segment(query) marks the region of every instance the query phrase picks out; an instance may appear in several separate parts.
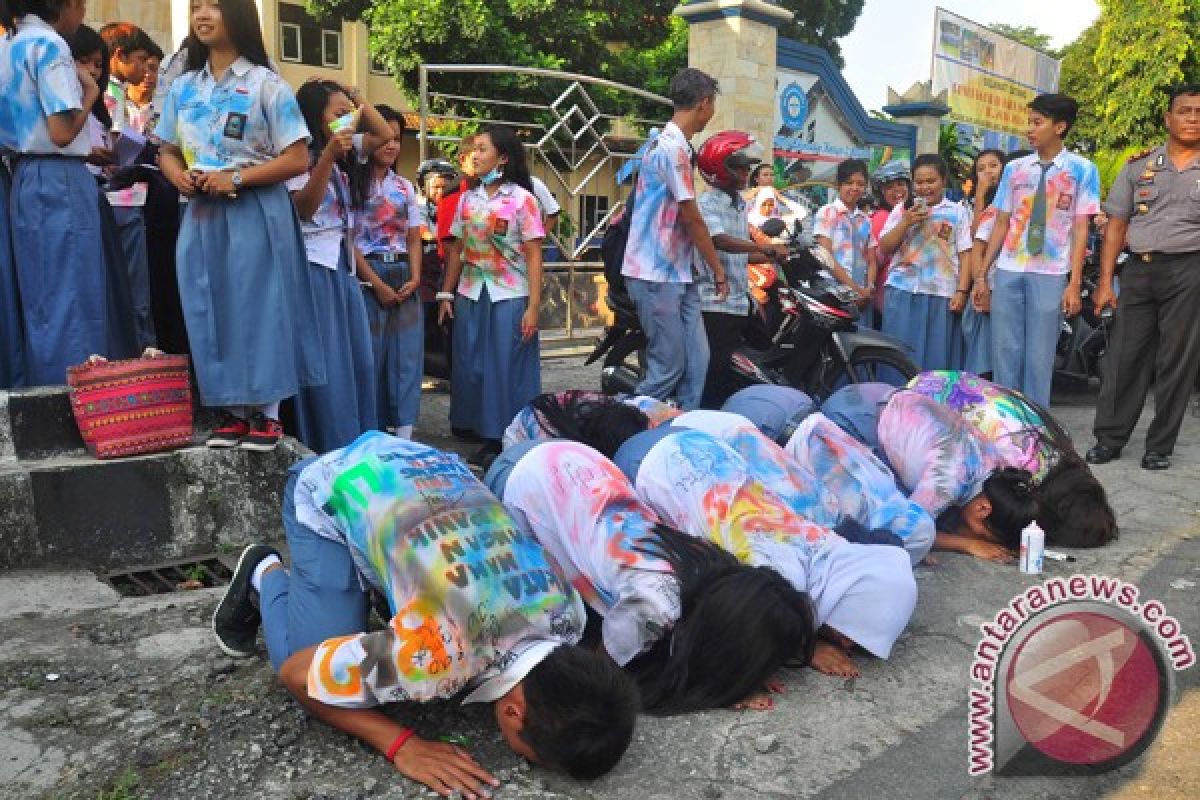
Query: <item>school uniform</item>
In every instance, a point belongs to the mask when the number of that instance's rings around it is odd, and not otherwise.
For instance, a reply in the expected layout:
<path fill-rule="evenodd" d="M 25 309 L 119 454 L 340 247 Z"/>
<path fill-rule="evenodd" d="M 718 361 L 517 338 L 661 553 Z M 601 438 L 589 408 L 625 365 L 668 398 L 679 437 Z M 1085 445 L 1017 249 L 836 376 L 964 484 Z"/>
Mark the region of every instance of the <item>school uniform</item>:
<path fill-rule="evenodd" d="M 267 650 L 276 669 L 295 651 L 317 644 L 307 679 L 308 696 L 323 704 L 346 708 L 365 708 L 391 702 L 424 702 L 467 693 L 464 702 L 492 702 L 505 694 L 560 645 L 578 643 L 586 616 L 579 596 L 553 567 L 547 553 L 530 534 L 521 531 L 500 503 L 455 455 L 381 433 L 368 432 L 347 447 L 294 466 L 285 495 L 284 520 L 292 563 L 292 571 L 272 570 L 263 576 L 260 603 Z M 385 597 L 393 617 L 384 629 L 367 633 L 366 588 L 375 588 Z"/>
<path fill-rule="evenodd" d="M 66 42 L 46 23 L 32 13 L 18 20 L 16 35 L 0 40 L 0 150 L 12 154 L 15 163 L 9 205 L 11 237 L 26 352 L 25 379 L 29 385 L 64 384 L 67 368 L 94 354 L 123 359 L 131 353 L 112 349 L 112 326 L 119 321 L 111 315 L 109 275 L 101 246 L 102 230 L 97 183 L 83 163 L 91 148 L 84 129 L 65 147 L 57 147 L 49 137 L 46 116 L 82 109 L 82 92 L 74 61 Z"/>
<path fill-rule="evenodd" d="M 813 600 L 816 626 L 830 625 L 879 658 L 886 658 L 911 615 L 916 601 L 916 587 L 908 557 L 902 549 L 849 543 L 828 528 L 812 523 L 793 511 L 733 448 L 711 435 L 697 430 L 683 430 L 670 426 L 634 435 L 618 451 L 613 461 L 632 482 L 640 498 L 667 524 L 686 534 L 711 541 L 736 556 L 743 563 L 775 569 L 797 590 L 807 592 Z"/>
<path fill-rule="evenodd" d="M 304 388 L 296 395 L 295 406 L 298 438 L 319 454 L 347 445 L 364 432 L 378 427 L 378 391 L 370 325 L 353 255 L 353 240 L 348 181 L 340 166 L 335 164 L 320 204 L 311 218 L 302 220 L 302 230 L 317 313 L 311 324 L 324 349 L 327 381 L 323 385 Z M 287 181 L 288 191 L 299 191 L 308 184 L 310 172 Z M 361 138 L 356 137 L 356 149 L 361 146 Z"/>
<path fill-rule="evenodd" d="M 959 317 L 949 311 L 949 303 L 957 289 L 960 267 L 960 254 L 972 248 L 969 212 L 961 205 L 944 198 L 930 209 L 930 217 L 924 222 L 910 229 L 893 255 L 885 289 L 883 332 L 896 337 L 911 348 L 916 363 L 923 369 L 943 369 L 957 366 L 961 361 L 962 337 Z M 883 230 L 883 237 L 900 225 L 905 209 L 899 205 L 893 209 Z"/>
<path fill-rule="evenodd" d="M 542 239 L 545 234 L 535 197 L 515 184 L 505 182 L 490 197 L 483 186 L 462 193 L 451 227 L 451 237 L 462 241 L 462 270 L 454 303 L 454 341 L 450 419 L 452 427 L 473 431 L 485 439 L 499 441 L 515 414 L 541 392 L 539 338 L 537 332 L 527 341 L 522 340 L 520 322 L 528 306 L 529 289 L 527 269 L 522 248 L 527 241 Z"/>
<path fill-rule="evenodd" d="M 815 403 L 809 395 L 792 387 L 763 384 L 744 388 L 732 395 L 722 406 L 722 410 L 743 416 L 760 429 L 768 438 L 779 443 L 786 442 L 796 425 L 815 409 Z"/>
<path fill-rule="evenodd" d="M 868 250 L 877 246 L 878 242 L 873 233 L 871 218 L 859 208 L 849 209 L 839 197 L 832 202 L 822 207 L 817 212 L 814 223 L 814 235 L 829 238 L 832 255 L 838 265 L 844 269 L 858 286 L 866 288 L 869 276 Z M 860 323 L 868 328 L 873 326 L 873 307 L 869 304 L 862 312 Z"/>
<path fill-rule="evenodd" d="M 751 311 L 748 264 L 750 255 L 717 250 L 717 254 L 725 273 L 727 293 L 723 298 L 718 296 L 713 278 L 697 251 L 694 255 L 694 272 L 698 277 L 696 283 L 700 296 L 703 323 L 710 351 L 708 365 L 700 405 L 706 408 L 718 408 L 730 394 L 730 363 L 734 353 L 742 341 Z M 713 188 L 701 195 L 697 204 L 711 236 L 726 235 L 735 239 L 749 240 L 750 234 L 745 202 L 741 196 Z"/>
<path fill-rule="evenodd" d="M 969 297 L 962 316 L 963 342 L 964 346 L 961 370 L 979 375 L 988 374 L 993 371 L 992 354 L 991 313 L 977 311 Z M 974 238 L 976 242 L 983 242 L 985 247 L 992 233 L 998 212 L 994 205 L 990 205 L 979 214 Z M 994 282 L 989 277 L 989 290 Z"/>
<path fill-rule="evenodd" d="M 302 388 L 326 383 L 326 362 L 319 333 L 306 326 L 319 317 L 302 237 L 290 196 L 283 184 L 239 189 L 237 198 L 196 196 L 186 204 L 176 247 L 176 265 L 182 306 L 202 403 L 207 406 L 262 406 L 292 396 Z M 215 170 L 242 168 L 271 161 L 292 143 L 308 140 L 308 131 L 290 88 L 276 73 L 239 57 L 218 80 L 207 66 L 176 77 L 165 98 L 155 134 L 163 141 L 181 148 L 188 169 Z"/>
<path fill-rule="evenodd" d="M 19 290 L 13 255 L 9 215 L 8 211 L 11 188 L 11 176 L 5 159 L 0 156 L 0 390 L 23 387 L 26 383 L 24 332 L 19 299 Z"/>
<path fill-rule="evenodd" d="M 603 393 L 577 390 L 569 390 L 555 394 L 556 399 L 564 403 L 570 395 L 576 402 L 592 402 L 599 405 L 619 402 L 638 409 L 647 416 L 648 428 L 654 428 L 669 421 L 683 413 L 674 406 L 647 396 L 626 395 L 610 396 Z M 519 411 L 505 430 L 501 439 L 502 448 L 506 451 L 522 443 L 532 441 L 546 441 L 560 437 L 561 433 L 541 414 L 530 403 Z"/>
<path fill-rule="evenodd" d="M 531 532 L 587 605 L 603 619 L 601 630 L 606 652 L 622 667 L 650 648 L 681 616 L 679 584 L 669 563 L 644 551 L 653 545 L 653 529 L 659 519 L 638 497 L 625 475 L 607 458 L 583 444 L 559 440 L 525 442 L 499 455 L 484 480 L 524 530 Z"/>
<path fill-rule="evenodd" d="M 1078 217 L 1090 217 L 1099 212 L 1099 178 L 1096 166 L 1085 158 L 1062 150 L 1052 161 L 1042 164 L 1035 153 L 1006 164 L 993 202 L 998 211 L 1010 214 L 1003 246 L 994 265 L 992 300 L 992 340 L 994 381 L 1020 391 L 1042 406 L 1049 407 L 1055 351 L 1062 319 L 1062 298 L 1068 282 L 1073 246 L 1073 227 Z M 1035 205 L 1042 216 L 1034 225 Z M 1031 240 L 1030 233 L 1039 230 L 1041 235 Z"/>
<path fill-rule="evenodd" d="M 362 288 L 370 331 L 375 370 L 378 422 L 383 428 L 403 428 L 415 425 L 419 413 L 421 386 L 424 369 L 424 309 L 417 291 L 397 305 L 383 308 L 369 286 Z M 411 182 L 389 170 L 380 182 L 373 182 L 364 209 L 355 211 L 356 227 L 355 243 L 379 278 L 396 291 L 412 278 L 408 249 L 408 232 L 422 225 L 422 217 L 416 192 Z"/>

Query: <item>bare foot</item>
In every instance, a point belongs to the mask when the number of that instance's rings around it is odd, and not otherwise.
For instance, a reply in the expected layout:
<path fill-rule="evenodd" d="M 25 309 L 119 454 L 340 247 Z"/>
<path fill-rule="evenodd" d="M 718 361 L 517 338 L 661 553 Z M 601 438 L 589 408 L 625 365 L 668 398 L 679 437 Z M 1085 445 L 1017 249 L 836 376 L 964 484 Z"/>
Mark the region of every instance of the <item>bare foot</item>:
<path fill-rule="evenodd" d="M 810 666 L 823 674 L 837 677 L 854 678 L 859 677 L 861 673 L 847 653 L 835 645 L 825 641 L 818 641 L 816 645 Z"/>
<path fill-rule="evenodd" d="M 735 710 L 770 710 L 774 708 L 773 694 L 782 694 L 786 692 L 786 687 L 780 681 L 768 680 L 764 689 L 752 693 L 734 706 Z"/>
<path fill-rule="evenodd" d="M 926 566 L 933 567 L 941 565 L 941 559 L 931 553 L 925 556 L 921 563 Z"/>

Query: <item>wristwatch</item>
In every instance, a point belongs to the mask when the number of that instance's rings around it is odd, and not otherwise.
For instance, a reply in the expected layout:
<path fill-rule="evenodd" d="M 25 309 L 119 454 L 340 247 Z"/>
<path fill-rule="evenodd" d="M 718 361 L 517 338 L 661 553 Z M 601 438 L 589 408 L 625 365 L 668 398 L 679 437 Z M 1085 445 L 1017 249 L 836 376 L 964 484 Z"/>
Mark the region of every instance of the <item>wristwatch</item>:
<path fill-rule="evenodd" d="M 231 182 L 235 193 L 243 186 L 243 180 L 240 168 L 234 170 L 231 177 Z"/>

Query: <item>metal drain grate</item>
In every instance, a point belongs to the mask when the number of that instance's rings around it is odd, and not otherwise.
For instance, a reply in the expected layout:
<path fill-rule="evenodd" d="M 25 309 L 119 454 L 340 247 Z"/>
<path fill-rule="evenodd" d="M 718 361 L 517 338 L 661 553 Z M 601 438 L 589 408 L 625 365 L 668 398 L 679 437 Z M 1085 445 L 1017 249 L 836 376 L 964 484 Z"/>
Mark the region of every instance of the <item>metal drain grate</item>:
<path fill-rule="evenodd" d="M 139 597 L 227 585 L 232 575 L 232 568 L 219 553 L 186 559 L 101 573 L 102 578 L 124 597 Z"/>

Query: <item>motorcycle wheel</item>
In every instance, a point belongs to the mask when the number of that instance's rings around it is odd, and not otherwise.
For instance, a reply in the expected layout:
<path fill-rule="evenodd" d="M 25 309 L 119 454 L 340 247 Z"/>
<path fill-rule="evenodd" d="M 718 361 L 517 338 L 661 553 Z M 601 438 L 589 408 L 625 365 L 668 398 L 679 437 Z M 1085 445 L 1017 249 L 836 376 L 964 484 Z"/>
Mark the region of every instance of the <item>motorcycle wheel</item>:
<path fill-rule="evenodd" d="M 824 375 L 821 388 L 823 395 L 827 396 L 838 389 L 854 382 L 877 382 L 900 386 L 904 386 L 921 371 L 919 367 L 909 358 L 902 353 L 889 349 L 873 347 L 865 347 L 855 351 L 845 369 L 831 370 Z"/>

